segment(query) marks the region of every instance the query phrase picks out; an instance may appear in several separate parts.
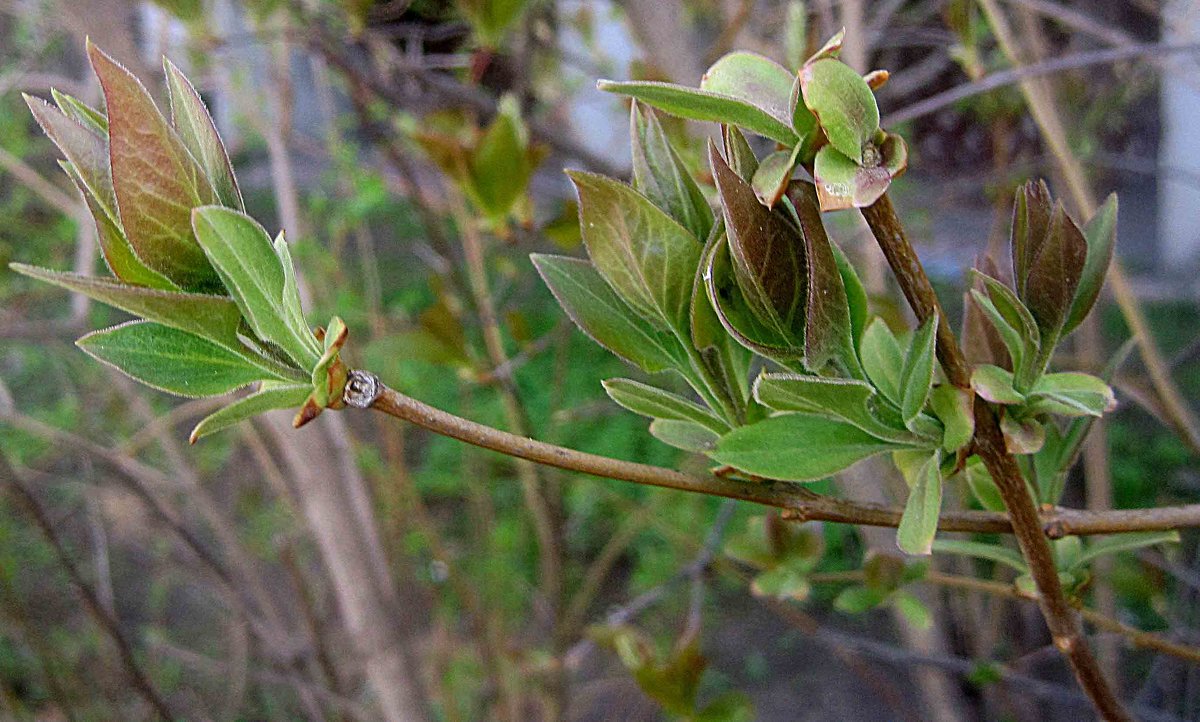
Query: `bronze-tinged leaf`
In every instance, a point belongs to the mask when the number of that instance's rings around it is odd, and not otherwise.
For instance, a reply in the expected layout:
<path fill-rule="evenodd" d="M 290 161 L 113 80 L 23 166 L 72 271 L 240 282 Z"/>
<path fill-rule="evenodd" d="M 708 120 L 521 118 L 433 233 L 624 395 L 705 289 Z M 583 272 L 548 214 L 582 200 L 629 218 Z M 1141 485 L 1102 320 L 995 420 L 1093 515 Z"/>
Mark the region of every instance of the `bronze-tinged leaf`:
<path fill-rule="evenodd" d="M 836 257 L 821 219 L 821 211 L 815 186 L 809 182 L 797 181 L 789 185 L 787 194 L 800 224 L 807 264 L 807 285 L 805 338 L 805 364 L 814 372 L 823 368 L 832 360 L 839 360 L 844 370 L 861 377 L 853 339 L 851 315 L 846 290 Z"/>
<path fill-rule="evenodd" d="M 164 67 L 170 99 L 171 115 L 174 126 L 184 144 L 210 180 L 222 205 L 239 210 L 245 210 L 243 200 L 227 152 L 214 123 L 202 99 L 186 76 L 172 63 L 164 57 Z"/>
<path fill-rule="evenodd" d="M 1053 203 L 1049 190 L 1044 180 L 1029 181 L 1017 191 L 1014 206 L 1011 239 L 1011 248 L 1014 286 L 1020 297 L 1024 298 L 1026 282 L 1033 260 L 1037 255 L 1045 238 L 1048 229 Z"/>
<path fill-rule="evenodd" d="M 121 223 L 132 246 L 146 265 L 163 274 L 184 289 L 211 292 L 224 292 L 220 280 L 193 236 L 191 226 L 191 208 L 218 202 L 215 191 L 183 143 L 158 110 L 147 90 L 136 77 L 93 45 L 89 44 L 88 53 L 105 95 L 108 114 L 110 165 Z"/>
<path fill-rule="evenodd" d="M 1068 216 L 1059 201 L 1055 206 L 1044 241 L 1033 258 L 1026 281 L 1024 301 L 1032 314 L 1041 333 L 1043 346 L 1053 346 L 1059 335 L 1070 311 L 1087 257 L 1087 244 L 1081 231 Z"/>
<path fill-rule="evenodd" d="M 108 154 L 104 137 L 67 116 L 64 112 L 40 99 L 25 94 L 24 99 L 35 119 L 49 138 L 60 150 L 66 159 L 75 169 L 86 190 L 90 192 L 105 211 L 116 218 L 116 200 L 109 171 Z"/>
<path fill-rule="evenodd" d="M 753 150 L 742 133 L 736 126 L 724 125 L 722 129 L 723 146 L 727 162 L 737 175 L 747 182 L 751 181 L 759 167 L 759 162 Z"/>
<path fill-rule="evenodd" d="M 1069 316 L 1063 330 L 1064 336 L 1076 328 L 1086 317 L 1097 300 L 1112 259 L 1116 237 L 1118 204 L 1116 194 L 1110 194 L 1103 205 L 1087 223 L 1082 231 L 1087 242 L 1087 257 Z"/>
<path fill-rule="evenodd" d="M 799 231 L 781 211 L 771 211 L 760 203 L 751 186 L 734 172 L 716 150 L 715 145 L 709 144 L 710 162 L 722 202 L 728 237 L 728 245 L 736 279 L 746 301 L 755 315 L 765 324 L 775 329 L 780 336 L 802 337 L 807 289 L 806 279 L 808 272 L 803 239 Z"/>

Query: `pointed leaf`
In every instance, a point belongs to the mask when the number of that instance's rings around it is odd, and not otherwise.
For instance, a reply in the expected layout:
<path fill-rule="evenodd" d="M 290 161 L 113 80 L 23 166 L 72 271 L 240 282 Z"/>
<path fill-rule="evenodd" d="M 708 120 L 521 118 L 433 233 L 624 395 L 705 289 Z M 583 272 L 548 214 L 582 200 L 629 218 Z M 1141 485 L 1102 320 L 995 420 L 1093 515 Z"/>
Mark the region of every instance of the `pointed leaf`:
<path fill-rule="evenodd" d="M 751 181 L 759 166 L 758 159 L 742 132 L 735 126 L 729 125 L 722 125 L 722 144 L 725 160 L 738 176 L 747 182 Z"/>
<path fill-rule="evenodd" d="M 873 141 L 879 130 L 879 110 L 871 89 L 859 74 L 839 60 L 826 58 L 808 62 L 800 72 L 804 103 L 815 116 L 833 148 L 860 166 L 863 162 L 863 147 Z"/>
<path fill-rule="evenodd" d="M 661 125 L 653 112 L 644 111 L 636 101 L 631 104 L 631 122 L 633 173 L 633 187 L 667 212 L 699 240 L 707 239 L 713 225 L 713 213 L 700 189 L 669 142 Z"/>
<path fill-rule="evenodd" d="M 116 200 L 109 168 L 109 159 L 104 136 L 72 119 L 62 111 L 37 98 L 25 94 L 24 99 L 34 117 L 42 129 L 61 151 L 74 170 L 86 191 L 92 195 L 95 201 L 111 218 L 116 219 Z"/>
<path fill-rule="evenodd" d="M 935 347 L 937 320 L 936 313 L 932 318 L 928 319 L 914 334 L 906 356 L 900 380 L 902 414 L 906 423 L 911 422 L 923 408 L 932 387 L 935 359 Z"/>
<path fill-rule="evenodd" d="M 901 550 L 908 554 L 919 555 L 931 554 L 933 541 L 936 534 L 942 499 L 942 481 L 940 473 L 940 453 L 934 452 L 917 472 L 911 486 L 907 502 L 897 530 L 897 544 Z"/>
<path fill-rule="evenodd" d="M 470 160 L 470 172 L 477 200 L 487 214 L 493 217 L 503 217 L 526 191 L 531 171 L 526 159 L 526 140 L 518 106 L 514 97 L 506 96 L 500 101 L 500 111 L 492 120 Z"/>
<path fill-rule="evenodd" d="M 221 395 L 269 376 L 260 368 L 252 365 L 242 357 L 198 336 L 148 321 L 132 321 L 115 327 L 91 333 L 78 340 L 77 345 L 92 357 L 116 368 L 139 382 L 163 391 L 183 396 L 196 397 Z"/>
<path fill-rule="evenodd" d="M 111 214 L 101 206 L 94 195 L 89 191 L 73 165 L 68 161 L 60 161 L 60 165 L 72 180 L 83 197 L 96 226 L 98 241 L 106 264 L 115 277 L 130 284 L 165 290 L 180 290 L 173 282 L 147 266 L 137 257 L 123 231 L 115 219 L 115 215 Z"/>
<path fill-rule="evenodd" d="M 895 337 L 882 318 L 877 317 L 867 326 L 860 344 L 860 356 L 862 365 L 867 376 L 884 397 L 891 401 L 899 408 L 903 397 L 901 379 L 904 367 L 904 355 Z"/>
<path fill-rule="evenodd" d="M 244 203 L 225 147 L 210 115 L 198 93 L 183 73 L 172 63 L 164 57 L 164 64 L 173 125 L 181 140 L 212 184 L 219 202 L 228 207 L 244 211 Z"/>
<path fill-rule="evenodd" d="M 1165 543 L 1178 543 L 1180 539 L 1179 532 L 1174 530 L 1162 531 L 1136 532 L 1108 536 L 1098 540 L 1090 540 L 1086 548 L 1065 571 L 1073 571 L 1084 568 L 1087 563 L 1099 557 L 1125 551 L 1131 551 Z"/>
<path fill-rule="evenodd" d="M 277 344 L 302 368 L 310 369 L 319 356 L 309 332 L 302 333 L 290 323 L 298 310 L 284 307 L 285 275 L 280 258 L 266 231 L 255 221 L 244 213 L 219 206 L 205 206 L 193 210 L 193 226 L 197 240 L 254 332 L 259 338 Z"/>
<path fill-rule="evenodd" d="M 663 390 L 631 380 L 617 378 L 601 382 L 610 398 L 619 405 L 635 413 L 655 419 L 659 418 L 694 422 L 703 426 L 718 434 L 725 433 L 730 427 L 708 410 L 689 400 Z"/>
<path fill-rule="evenodd" d="M 1012 258 L 1014 285 L 1019 295 L 1023 298 L 1025 294 L 1026 282 L 1031 269 L 1033 260 L 1039 252 L 1046 237 L 1051 215 L 1053 202 L 1049 190 L 1043 180 L 1028 182 L 1017 190 L 1015 199 L 1010 243 Z"/>
<path fill-rule="evenodd" d="M 875 389 L 864 382 L 837 378 L 765 372 L 760 374 L 754 385 L 754 397 L 765 406 L 778 411 L 793 411 L 821 415 L 846 421 L 877 438 L 902 443 L 916 441 L 908 431 L 889 426 L 877 418 L 870 410 L 871 401 L 875 394 Z"/>
<path fill-rule="evenodd" d="M 880 440 L 846 422 L 809 414 L 785 413 L 734 430 L 722 437 L 711 457 L 716 461 L 749 473 L 772 479 L 799 481 L 814 481 L 834 474 L 869 456 L 896 449 L 897 445 Z"/>
<path fill-rule="evenodd" d="M 855 349 L 860 344 L 869 320 L 869 301 L 865 287 L 849 259 L 836 244 L 830 243 L 846 295 L 850 319 L 851 333 Z"/>
<path fill-rule="evenodd" d="M 160 113 L 143 85 L 129 72 L 93 45 L 89 45 L 88 51 L 94 69 L 103 87 L 108 111 L 110 167 L 121 223 L 132 246 L 145 264 L 164 275 L 186 290 L 199 291 L 221 291 L 220 279 L 193 237 L 190 216 L 192 208 L 217 202 L 215 191 L 182 142 Z"/>
<path fill-rule="evenodd" d="M 670 114 L 693 120 L 718 122 L 737 126 L 788 145 L 794 145 L 800 140 L 791 126 L 790 112 L 782 121 L 771 113 L 742 98 L 666 83 L 651 81 L 628 81 L 624 82 L 601 80 L 596 85 L 601 90 L 632 97 Z"/>
<path fill-rule="evenodd" d="M 621 300 L 589 262 L 560 256 L 533 254 L 531 260 L 559 303 L 579 328 L 596 342 L 629 363 L 651 373 L 675 368 L 685 363 L 677 339 L 654 327 Z"/>
<path fill-rule="evenodd" d="M 51 87 L 51 95 L 59 109 L 64 113 L 99 136 L 105 138 L 108 134 L 108 122 L 104 114 L 70 95 Z"/>
<path fill-rule="evenodd" d="M 1086 259 L 1080 277 L 1080 281 L 1066 322 L 1062 332 L 1064 336 L 1076 328 L 1086 317 L 1094 305 L 1104 283 L 1105 277 L 1112 258 L 1116 238 L 1118 203 L 1116 193 L 1110 195 L 1104 204 L 1088 222 L 1082 231 L 1087 243 Z"/>
<path fill-rule="evenodd" d="M 762 204 L 768 208 L 774 207 L 786 190 L 796 164 L 800 147 L 798 144 L 794 149 L 777 151 L 765 157 L 751 179 L 751 185 L 756 196 Z"/>
<path fill-rule="evenodd" d="M 671 217 L 629 186 L 601 175 L 577 171 L 568 172 L 576 187 L 580 203 L 580 221 L 585 243 L 595 268 L 626 303 L 658 325 L 686 332 L 689 326 L 690 304 L 695 269 L 699 263 L 702 248 L 698 240 Z"/>
<path fill-rule="evenodd" d="M 311 385 L 301 385 L 289 384 L 265 386 L 258 391 L 238 400 L 206 417 L 195 426 L 189 437 L 190 443 L 195 443 L 200 439 L 230 427 L 242 421 L 271 410 L 296 408 L 305 402 L 312 390 Z"/>
<path fill-rule="evenodd" d="M 718 442 L 719 434 L 704 426 L 690 421 L 671 419 L 655 419 L 649 427 L 650 434 L 660 441 L 675 448 L 695 453 L 706 454 L 712 451 Z"/>
<path fill-rule="evenodd" d="M 962 540 L 935 539 L 932 543 L 932 551 L 968 556 L 1004 564 L 1021 573 L 1028 573 L 1028 568 L 1020 553 L 1015 550 L 995 544 Z"/>
<path fill-rule="evenodd" d="M 1045 241 L 1032 260 L 1022 299 L 1037 323 L 1044 346 L 1052 347 L 1060 335 L 1072 306 L 1086 260 L 1088 248 L 1082 233 L 1058 202 L 1052 214 Z"/>

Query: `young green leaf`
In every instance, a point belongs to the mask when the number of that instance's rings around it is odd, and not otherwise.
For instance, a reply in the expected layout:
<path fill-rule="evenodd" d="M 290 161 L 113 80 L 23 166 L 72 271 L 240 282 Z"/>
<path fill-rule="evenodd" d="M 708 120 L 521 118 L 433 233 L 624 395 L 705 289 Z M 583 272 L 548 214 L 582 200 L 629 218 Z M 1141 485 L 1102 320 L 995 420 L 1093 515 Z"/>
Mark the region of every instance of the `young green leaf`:
<path fill-rule="evenodd" d="M 142 383 L 166 392 L 189 397 L 217 396 L 269 377 L 263 369 L 251 364 L 244 358 L 200 337 L 166 326 L 146 321 L 132 321 L 118 326 L 88 334 L 77 341 L 77 345 L 92 357 L 110 365 Z"/>
<path fill-rule="evenodd" d="M 754 383 L 754 397 L 765 406 L 778 411 L 792 411 L 820 415 L 845 421 L 879 439 L 901 443 L 911 443 L 915 441 L 907 430 L 891 427 L 876 417 L 870 410 L 871 400 L 875 395 L 875 389 L 865 382 L 836 378 L 793 374 L 763 372 Z"/>
<path fill-rule="evenodd" d="M 238 400 L 206 417 L 195 426 L 190 435 L 189 440 L 193 444 L 200 439 L 230 427 L 242 421 L 271 410 L 296 408 L 305 402 L 312 390 L 311 385 L 288 384 L 284 385 L 264 385 L 258 391 Z"/>
<path fill-rule="evenodd" d="M 655 419 L 650 425 L 649 430 L 650 434 L 663 443 L 679 449 L 695 453 L 704 454 L 710 453 L 715 447 L 718 442 L 719 434 L 706 427 L 691 421 L 672 419 Z"/>
<path fill-rule="evenodd" d="M 161 273 L 187 291 L 222 292 L 220 279 L 193 236 L 191 224 L 191 209 L 217 202 L 216 192 L 183 143 L 158 110 L 146 89 L 135 76 L 90 43 L 87 51 L 104 91 L 108 113 L 110 167 L 121 223 L 132 246 L 146 265 Z"/>
<path fill-rule="evenodd" d="M 1028 573 L 1029 569 L 1021 555 L 1018 551 L 997 544 L 960 540 L 935 539 L 932 543 L 932 551 L 941 552 L 973 557 L 1006 565 L 1021 573 Z"/>
<path fill-rule="evenodd" d="M 569 174 L 576 187 L 580 205 L 580 221 L 585 243 L 595 268 L 624 301 L 654 323 L 684 333 L 688 331 L 694 271 L 700 260 L 702 246 L 686 229 L 630 186 L 600 175 L 572 170 Z"/>
<path fill-rule="evenodd" d="M 852 264 L 843 251 L 836 244 L 830 243 L 847 298 L 851 333 L 855 350 L 860 345 L 869 320 L 869 300 L 864 286 Z"/>
<path fill-rule="evenodd" d="M 528 143 L 515 97 L 508 95 L 500 101 L 500 110 L 489 125 L 470 159 L 471 188 L 479 205 L 491 218 L 503 217 L 524 193 L 532 170 L 527 160 L 526 150 Z"/>
<path fill-rule="evenodd" d="M 619 81 L 600 80 L 597 84 L 598 89 L 632 97 L 670 114 L 693 120 L 717 122 L 740 127 L 790 146 L 800 141 L 792 126 L 790 112 L 782 119 L 742 98 L 673 84 L 653 81 Z"/>
<path fill-rule="evenodd" d="M 750 182 L 759 167 L 758 159 L 742 132 L 736 126 L 728 125 L 722 125 L 722 145 L 725 160 L 738 176 L 746 182 Z"/>
<path fill-rule="evenodd" d="M 839 60 L 826 58 L 807 62 L 800 72 L 801 84 L 805 104 L 816 117 L 831 146 L 858 165 L 863 165 L 864 146 L 873 141 L 879 130 L 879 111 L 874 95 L 868 85 L 858 73 Z"/>
<path fill-rule="evenodd" d="M 310 332 L 293 327 L 299 309 L 285 306 L 284 298 L 286 278 L 280 257 L 265 230 L 253 219 L 241 212 L 219 206 L 208 206 L 195 209 L 192 213 L 195 236 L 253 331 L 261 339 L 279 345 L 300 368 L 310 369 L 319 356 Z"/>
<path fill-rule="evenodd" d="M 1069 416 L 1089 415 L 1098 417 L 1116 408 L 1116 400 L 1111 388 L 1100 379 L 1091 375 L 1077 372 L 1050 373 L 1041 376 L 1030 390 L 1029 399 L 1031 413 L 1042 411 Z"/>
<path fill-rule="evenodd" d="M 729 430 L 729 426 L 708 410 L 689 400 L 663 390 L 631 380 L 618 378 L 606 380 L 602 383 L 610 398 L 619 405 L 635 413 L 655 419 L 669 419 L 693 422 L 705 427 L 718 434 L 722 434 Z"/>
<path fill-rule="evenodd" d="M 221 204 L 239 210 L 244 210 L 244 203 L 225 147 L 210 115 L 198 93 L 184 74 L 165 57 L 163 61 L 169 96 L 172 122 L 181 140 L 210 181 Z"/>
<path fill-rule="evenodd" d="M 901 382 L 904 365 L 904 355 L 897 340 L 883 319 L 877 317 L 868 324 L 860 343 L 859 353 L 862 365 L 868 378 L 884 397 L 894 403 L 898 409 L 901 405 L 903 396 Z"/>
<path fill-rule="evenodd" d="M 1068 572 L 1083 569 L 1091 561 L 1099 557 L 1125 551 L 1132 551 L 1164 543 L 1178 543 L 1180 539 L 1179 532 L 1174 530 L 1161 531 L 1135 532 L 1113 535 L 1097 540 L 1090 541 L 1083 552 L 1075 558 L 1074 563 L 1063 570 Z"/>
<path fill-rule="evenodd" d="M 636 100 L 631 105 L 631 117 L 630 124 L 632 139 L 633 187 L 669 214 L 698 239 L 707 239 L 714 223 L 713 212 L 700 189 L 669 142 L 661 125 L 653 112 L 644 111 Z"/>
<path fill-rule="evenodd" d="M 686 364 L 678 341 L 671 335 L 654 327 L 621 300 L 590 263 L 583 260 L 551 255 L 533 254 L 530 259 L 564 310 L 581 330 L 599 344 L 626 361 L 650 373 L 668 370 Z"/>
<path fill-rule="evenodd" d="M 51 87 L 50 93 L 56 104 L 61 111 L 100 137 L 107 137 L 108 131 L 108 122 L 104 114 L 70 95 Z"/>
<path fill-rule="evenodd" d="M 1102 206 L 1084 227 L 1083 232 L 1087 246 L 1086 258 L 1080 277 L 1080 281 L 1062 332 L 1064 336 L 1074 330 L 1086 317 L 1094 305 L 1103 285 L 1106 274 L 1112 258 L 1116 238 L 1118 203 L 1116 194 L 1111 194 Z"/>
<path fill-rule="evenodd" d="M 935 360 L 935 344 L 938 319 L 935 314 L 917 329 L 913 336 L 901 373 L 900 382 L 902 415 L 906 423 L 910 423 L 923 408 L 932 388 Z"/>
<path fill-rule="evenodd" d="M 115 221 L 117 217 L 116 210 L 116 198 L 110 173 L 106 135 L 99 134 L 69 117 L 67 114 L 42 100 L 25 94 L 24 99 L 32 114 L 45 134 L 59 149 L 72 167 L 86 195 L 90 194 L 98 205 Z"/>
<path fill-rule="evenodd" d="M 1006 506 L 1001 495 L 985 465 L 977 456 L 972 456 L 968 462 L 963 472 L 969 488 L 975 498 L 984 509 L 990 511 L 1006 511 Z"/>
<path fill-rule="evenodd" d="M 975 367 L 972 373 L 971 384 L 973 390 L 984 399 L 995 404 L 1009 405 L 1022 404 L 1025 400 L 1025 396 L 1013 388 L 1013 375 L 1004 369 L 989 364 L 982 364 Z"/>
<path fill-rule="evenodd" d="M 784 42 L 785 50 L 784 54 L 788 68 L 792 70 L 799 70 L 804 62 L 808 47 L 808 24 L 807 9 L 803 0 L 790 0 L 787 4 L 784 25 Z"/>
<path fill-rule="evenodd" d="M 843 589 L 834 600 L 833 605 L 836 610 L 846 614 L 862 614 L 881 605 L 887 599 L 887 594 L 878 590 L 862 586 L 856 586 Z"/>
<path fill-rule="evenodd" d="M 929 397 L 931 409 L 944 427 L 942 446 L 943 450 L 949 453 L 954 453 L 970 442 L 974 434 L 974 421 L 973 408 L 974 394 L 967 390 L 958 388 L 948 384 L 944 384 L 934 387 Z"/>
<path fill-rule="evenodd" d="M 1026 336 L 1013 325 L 997 307 L 992 298 L 977 289 L 971 289 L 970 294 L 975 303 L 975 307 L 980 310 L 1007 349 L 1012 368 L 1017 372 L 1024 373 L 1024 369 L 1033 362 L 1037 351 L 1030 342 L 1036 340 L 1033 336 Z M 1036 334 L 1036 326 L 1032 324 L 1032 317 L 1028 317 L 1032 328 Z"/>
<path fill-rule="evenodd" d="M 701 90 L 740 99 L 764 111 L 772 117 L 790 127 L 792 123 L 791 92 L 794 74 L 770 59 L 752 52 L 734 51 L 720 58 L 704 73 L 700 85 Z"/>
<path fill-rule="evenodd" d="M 751 180 L 751 185 L 756 196 L 762 204 L 768 208 L 774 207 L 786 190 L 796 164 L 801 146 L 797 145 L 794 149 L 776 151 L 763 159 Z"/>
<path fill-rule="evenodd" d="M 940 471 L 940 453 L 935 451 L 922 465 L 910 481 L 910 492 L 897 531 L 897 543 L 900 549 L 908 554 L 919 555 L 927 555 L 931 553 L 931 545 L 936 534 L 942 499 L 942 481 Z"/>
<path fill-rule="evenodd" d="M 927 605 L 917 597 L 903 590 L 899 590 L 891 595 L 889 599 L 889 604 L 900 613 L 908 625 L 917 629 L 926 630 L 931 628 L 933 621 L 933 617 Z"/>
<path fill-rule="evenodd" d="M 897 445 L 876 438 L 847 422 L 809 414 L 785 413 L 770 417 L 754 424 L 738 428 L 723 436 L 710 456 L 716 461 L 749 473 L 773 479 L 797 481 L 814 481 L 830 476 L 869 456 L 896 449 Z"/>
<path fill-rule="evenodd" d="M 811 590 L 811 586 L 804 571 L 795 569 L 788 565 L 781 564 L 756 576 L 751 583 L 751 591 L 756 596 L 785 600 L 802 601 L 808 597 Z"/>

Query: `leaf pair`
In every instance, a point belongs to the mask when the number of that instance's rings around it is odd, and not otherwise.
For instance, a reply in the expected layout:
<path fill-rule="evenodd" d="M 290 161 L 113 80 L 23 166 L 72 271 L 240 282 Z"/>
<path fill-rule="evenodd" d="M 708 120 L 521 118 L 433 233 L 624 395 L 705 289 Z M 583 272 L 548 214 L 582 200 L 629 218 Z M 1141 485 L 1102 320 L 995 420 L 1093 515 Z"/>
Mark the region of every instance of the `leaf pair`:
<path fill-rule="evenodd" d="M 87 52 L 104 92 L 107 116 L 69 96 L 53 90 L 54 106 L 33 98 L 25 98 L 37 121 L 64 154 L 63 167 L 82 194 L 94 218 L 105 260 L 116 279 L 95 278 L 14 264 L 14 270 L 85 295 L 125 311 L 141 319 L 85 335 L 77 344 L 90 355 L 157 389 L 186 396 L 215 396 L 261 381 L 261 391 L 219 411 L 196 427 L 192 440 L 265 409 L 299 405 L 312 391 L 322 349 L 304 321 L 292 262 L 282 235 L 273 243 L 263 228 L 241 211 L 243 202 L 224 146 L 196 90 L 176 67 L 164 60 L 171 103 L 171 122 L 166 121 L 138 79 L 90 43 Z"/>

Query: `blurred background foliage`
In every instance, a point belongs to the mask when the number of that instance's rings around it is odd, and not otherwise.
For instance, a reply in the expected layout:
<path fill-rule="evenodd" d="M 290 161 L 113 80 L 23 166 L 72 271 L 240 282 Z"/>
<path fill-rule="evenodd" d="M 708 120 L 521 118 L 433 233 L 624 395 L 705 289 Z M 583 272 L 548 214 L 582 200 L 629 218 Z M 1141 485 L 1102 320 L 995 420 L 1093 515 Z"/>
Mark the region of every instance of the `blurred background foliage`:
<path fill-rule="evenodd" d="M 177 719 L 708 719 L 1077 719 L 1088 710 L 1029 603 L 919 585 L 887 534 L 819 523 L 795 527 L 748 505 L 522 467 L 511 460 L 361 414 L 331 429 L 345 458 L 315 482 L 366 495 L 350 517 L 364 557 L 382 550 L 371 593 L 349 588 L 320 524 L 322 509 L 298 479 L 293 446 L 318 442 L 255 422 L 186 447 L 187 428 L 215 406 L 146 391 L 77 352 L 70 343 L 84 330 L 118 322 L 121 314 L 4 271 L 0 288 L 0 716 L 19 719 L 153 719 L 157 697 Z M 92 228 L 20 97 L 55 86 L 92 103 L 100 99 L 82 50 L 85 34 L 130 67 L 164 103 L 157 58 L 165 53 L 194 79 L 229 144 L 251 215 L 288 230 L 315 322 L 337 313 L 351 327 L 350 360 L 425 402 L 495 426 L 604 455 L 699 470 L 703 462 L 661 444 L 604 396 L 599 380 L 633 372 L 569 325 L 527 261 L 530 251 L 580 252 L 575 205 L 560 169 L 578 166 L 627 178 L 626 104 L 592 89 L 595 77 L 666 79 L 693 85 L 709 62 L 736 46 L 783 60 L 847 25 L 846 61 L 861 70 L 888 67 L 893 79 L 879 92 L 885 125 L 909 139 L 910 171 L 893 190 L 950 309 L 963 287 L 962 268 L 1007 236 L 1012 189 L 1029 177 L 1059 175 L 1015 84 L 968 96 L 915 115 L 918 102 L 1012 69 L 977 4 L 968 0 L 694 0 L 157 0 L 0 0 L 0 259 L 87 272 L 99 267 Z M 1030 63 L 1143 44 L 1145 52 L 1050 75 L 1072 148 L 1096 190 L 1121 192 L 1120 257 L 1137 272 L 1136 287 L 1187 401 L 1200 397 L 1200 326 L 1196 313 L 1197 239 L 1172 236 L 1166 185 L 1198 186 L 1194 159 L 1156 154 L 1168 143 L 1197 139 L 1160 99 L 1194 84 L 1196 56 L 1163 48 L 1200 39 L 1200 13 L 1186 0 L 1123 2 L 1004 0 L 1003 9 L 1022 30 Z M 1077 469 L 1065 502 L 1135 507 L 1198 501 L 1197 449 L 1171 430 L 1138 362 L 1129 362 L 1115 380 L 1122 406 L 1106 429 L 1111 500 L 1093 497 Z M 1178 546 L 1123 555 L 1096 570 L 1089 600 L 1115 618 L 1196 644 L 1200 564 L 1193 532 Z M 1141 716 L 1200 719 L 1200 667 L 1101 637 L 1101 654 Z M 875 309 L 900 321 L 905 311 L 856 215 L 827 215 L 829 230 L 865 267 Z M 397 644 L 415 707 L 382 704 L 371 647 Z M 894 503 L 902 483 L 866 463 L 837 483 L 845 495 Z M 702 154 L 704 129 L 661 118 L 707 192 L 713 188 Z M 1108 306 L 1094 348 L 1075 348 L 1083 364 L 1108 355 L 1129 336 L 1118 309 Z M 1003 568 L 938 556 L 934 569 L 1011 580 Z M 387 602 L 364 625 L 354 594 Z M 826 584 L 761 573 L 801 568 Z M 962 489 L 948 504 L 974 503 Z"/>

